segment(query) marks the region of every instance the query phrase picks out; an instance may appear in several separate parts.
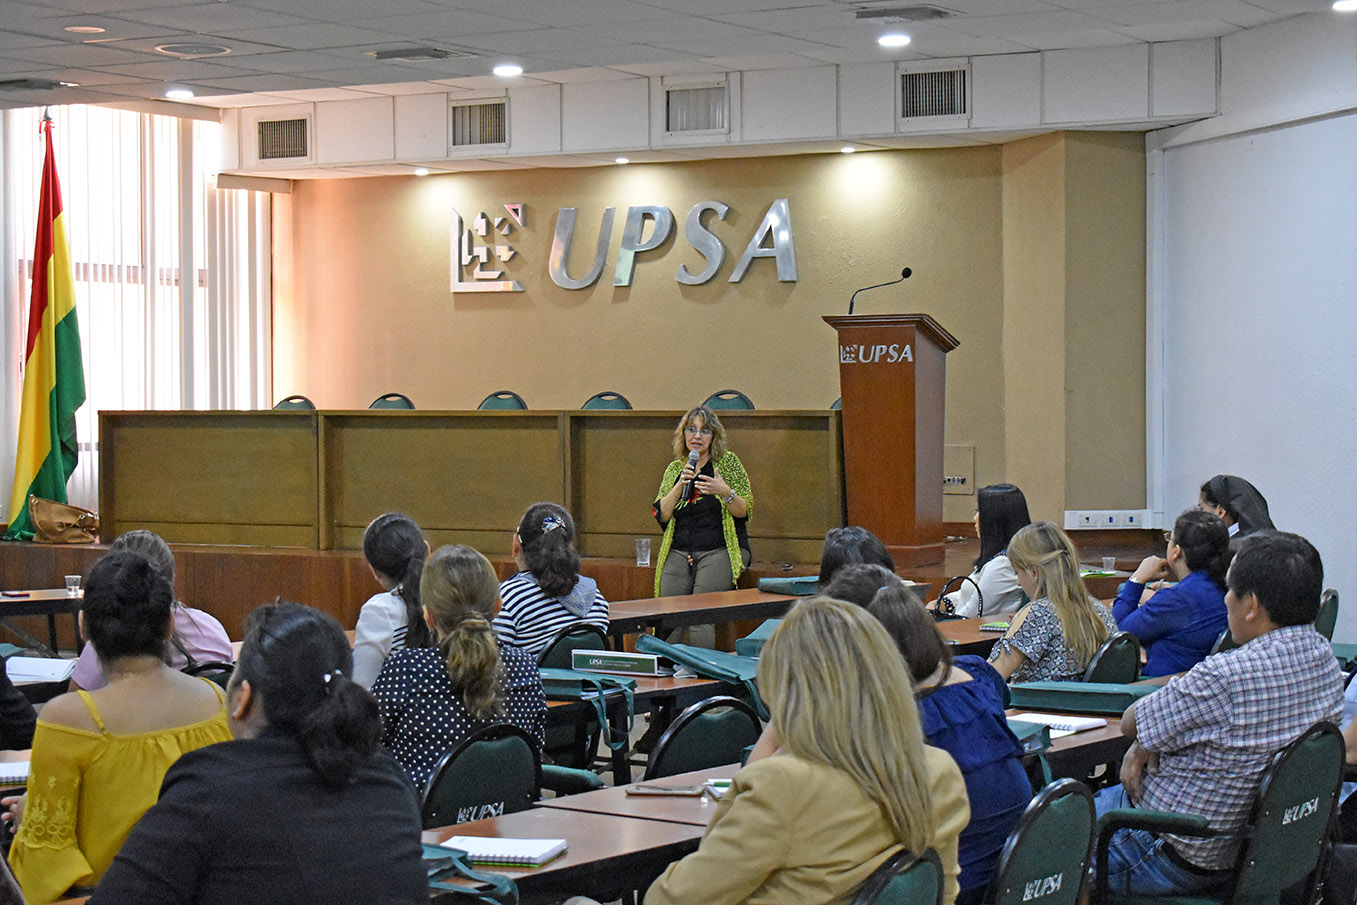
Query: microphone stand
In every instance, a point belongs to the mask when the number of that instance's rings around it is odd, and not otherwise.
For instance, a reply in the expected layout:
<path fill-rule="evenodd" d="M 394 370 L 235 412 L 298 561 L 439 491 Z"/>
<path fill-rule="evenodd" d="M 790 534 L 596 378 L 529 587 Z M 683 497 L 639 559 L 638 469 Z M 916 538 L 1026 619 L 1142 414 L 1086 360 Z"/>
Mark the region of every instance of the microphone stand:
<path fill-rule="evenodd" d="M 896 284 L 908 278 L 912 275 L 912 268 L 906 267 L 901 270 L 901 276 L 897 279 L 880 284 L 861 288 L 855 291 L 850 298 L 850 303 L 848 311 L 848 315 L 852 315 L 856 296 L 860 292 Z"/>

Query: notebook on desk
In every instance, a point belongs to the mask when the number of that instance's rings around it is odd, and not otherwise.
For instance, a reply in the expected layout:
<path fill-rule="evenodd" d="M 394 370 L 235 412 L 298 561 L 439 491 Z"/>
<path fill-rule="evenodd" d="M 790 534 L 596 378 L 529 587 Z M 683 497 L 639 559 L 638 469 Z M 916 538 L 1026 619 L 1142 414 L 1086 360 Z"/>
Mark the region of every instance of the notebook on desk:
<path fill-rule="evenodd" d="M 567 843 L 565 839 L 543 839 L 459 836 L 452 836 L 440 844 L 446 848 L 464 850 L 467 854 L 467 860 L 477 865 L 532 867 L 543 865 L 566 851 Z"/>
<path fill-rule="evenodd" d="M 27 760 L 8 762 L 0 762 L 0 786 L 14 786 L 27 784 L 31 763 Z"/>
<path fill-rule="evenodd" d="M 1020 712 L 1013 715 L 1013 719 L 1023 722 L 1044 725 L 1050 728 L 1052 739 L 1084 731 L 1106 727 L 1109 723 L 1106 719 L 1099 717 L 1084 717 L 1066 714 Z"/>

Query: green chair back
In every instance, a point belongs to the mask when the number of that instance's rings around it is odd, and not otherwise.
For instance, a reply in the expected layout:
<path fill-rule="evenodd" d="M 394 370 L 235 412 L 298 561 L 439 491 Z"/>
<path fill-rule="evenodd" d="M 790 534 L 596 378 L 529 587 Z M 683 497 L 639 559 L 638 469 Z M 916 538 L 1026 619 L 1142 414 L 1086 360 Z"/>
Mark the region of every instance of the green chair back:
<path fill-rule="evenodd" d="M 423 793 L 421 816 L 425 829 L 507 814 L 528 809 L 538 799 L 541 782 L 540 756 L 536 740 L 524 730 L 511 724 L 498 724 L 475 731 L 443 755 L 435 766 Z"/>
<path fill-rule="evenodd" d="M 841 397 L 833 402 L 830 407 L 831 410 L 842 410 L 842 401 Z"/>
<path fill-rule="evenodd" d="M 1211 650 L 1209 655 L 1213 655 L 1222 652 L 1231 650 L 1240 646 L 1233 638 L 1229 629 L 1230 628 L 1226 628 L 1217 639 Z"/>
<path fill-rule="evenodd" d="M 545 757 L 557 765 L 585 770 L 592 764 L 596 754 L 601 731 L 596 719 L 581 718 L 574 725 L 548 726 L 545 733 Z M 605 632 L 595 624 L 576 623 L 559 630 L 538 655 L 538 667 L 573 669 L 572 654 L 574 650 L 609 650 L 610 646 Z"/>
<path fill-rule="evenodd" d="M 1333 723 L 1320 721 L 1275 756 L 1260 784 L 1259 795 L 1247 826 L 1254 828 L 1251 836 L 1245 840 L 1231 878 L 1233 886 L 1226 894 L 1226 902 L 1243 903 L 1279 902 L 1283 890 L 1308 879 L 1311 888 L 1301 901 L 1312 902 L 1322 850 L 1337 804 L 1343 777 L 1345 745 L 1340 731 Z"/>
<path fill-rule="evenodd" d="M 1140 646 L 1135 636 L 1126 632 L 1116 632 L 1097 651 L 1083 675 L 1086 682 L 1123 684 L 1135 682 L 1139 678 L 1140 668 Z"/>
<path fill-rule="evenodd" d="M 273 407 L 274 410 L 302 410 L 315 411 L 315 405 L 305 395 L 291 395 L 277 402 Z"/>
<path fill-rule="evenodd" d="M 751 400 L 743 393 L 737 390 L 728 389 L 713 393 L 703 403 L 707 408 L 715 410 L 753 410 L 755 407 Z"/>
<path fill-rule="evenodd" d="M 944 888 L 944 880 L 940 858 L 934 850 L 928 848 L 918 856 L 903 850 L 889 858 L 871 874 L 854 899 L 852 905 L 941 905 Z"/>
<path fill-rule="evenodd" d="M 1335 589 L 1328 589 L 1322 593 L 1318 614 L 1315 621 L 1315 629 L 1326 638 L 1331 641 L 1336 623 L 1339 604 L 1339 595 Z"/>
<path fill-rule="evenodd" d="M 579 622 L 567 626 L 557 632 L 538 655 L 537 661 L 539 667 L 563 669 L 573 669 L 572 656 L 574 650 L 611 650 L 607 636 L 603 629 L 594 624 Z"/>
<path fill-rule="evenodd" d="M 522 397 L 513 391 L 503 390 L 489 394 L 478 406 L 478 410 L 526 410 L 528 407 Z"/>
<path fill-rule="evenodd" d="M 591 396 L 580 408 L 587 410 L 631 410 L 634 406 L 622 395 L 612 391 L 604 391 Z"/>
<path fill-rule="evenodd" d="M 755 711 L 742 701 L 731 696 L 716 696 L 697 703 L 684 710 L 664 732 L 649 757 L 644 777 L 648 780 L 740 762 L 745 748 L 758 740 L 763 728 Z"/>
<path fill-rule="evenodd" d="M 399 393 L 388 393 L 380 396 L 369 405 L 368 409 L 387 409 L 410 410 L 416 409 L 413 403 L 406 395 Z"/>
<path fill-rule="evenodd" d="M 1061 779 L 1046 786 L 1034 797 L 1010 835 L 1001 852 L 984 899 L 985 905 L 1021 905 L 1038 901 L 1042 905 L 1077 905 L 1091 855 L 1096 819 L 1092 795 L 1086 786 L 1074 779 Z"/>

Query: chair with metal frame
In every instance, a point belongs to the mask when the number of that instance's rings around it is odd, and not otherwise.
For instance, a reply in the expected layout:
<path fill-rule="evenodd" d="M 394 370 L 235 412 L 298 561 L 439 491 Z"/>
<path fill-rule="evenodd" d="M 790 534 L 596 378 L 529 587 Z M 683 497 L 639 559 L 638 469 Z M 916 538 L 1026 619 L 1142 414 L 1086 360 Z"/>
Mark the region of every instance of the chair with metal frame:
<path fill-rule="evenodd" d="M 945 886 L 943 870 L 939 856 L 933 849 L 926 849 L 919 855 L 903 850 L 887 859 L 867 879 L 853 900 L 852 905 L 941 905 Z"/>
<path fill-rule="evenodd" d="M 1321 720 L 1275 755 L 1263 775 L 1249 819 L 1238 831 L 1215 830 L 1202 816 L 1131 808 L 1110 810 L 1099 818 L 1097 840 L 1097 866 L 1093 901 L 1102 905 L 1146 905 L 1164 900 L 1179 905 L 1261 905 L 1291 900 L 1297 888 L 1305 890 L 1296 902 L 1313 903 L 1327 867 L 1330 835 L 1343 780 L 1345 747 L 1341 732 L 1335 724 Z M 1110 891 L 1106 859 L 1112 835 L 1119 830 L 1139 828 L 1158 834 L 1194 837 L 1234 837 L 1241 841 L 1233 866 L 1223 873 L 1223 886 L 1214 892 L 1158 898 Z"/>
<path fill-rule="evenodd" d="M 704 401 L 703 405 L 710 409 L 717 410 L 754 410 L 755 407 L 751 399 L 742 392 L 732 389 L 728 389 L 714 392 Z"/>
<path fill-rule="evenodd" d="M 687 772 L 740 762 L 745 748 L 757 741 L 762 731 L 762 725 L 755 711 L 749 705 L 735 697 L 723 695 L 708 698 L 688 707 L 665 729 L 648 758 L 644 779 L 651 780 Z"/>
<path fill-rule="evenodd" d="M 1333 634 L 1337 619 L 1339 606 L 1339 595 L 1336 589 L 1326 589 L 1321 596 L 1318 613 L 1314 623 L 1316 630 L 1327 639 L 1332 641 Z"/>
<path fill-rule="evenodd" d="M 316 408 L 309 398 L 303 395 L 291 395 L 277 402 L 273 407 L 274 410 L 289 410 L 314 411 Z"/>
<path fill-rule="evenodd" d="M 1138 680 L 1140 672 L 1140 647 L 1138 639 L 1128 632 L 1116 632 L 1103 643 L 1095 653 L 1084 674 L 1083 682 L 1103 683 L 1128 684 Z"/>
<path fill-rule="evenodd" d="M 591 719 L 569 726 L 550 726 L 546 731 L 545 755 L 557 764 L 578 769 L 589 769 L 596 756 L 601 730 L 596 721 Z M 537 658 L 538 667 L 573 669 L 572 656 L 575 650 L 610 650 L 606 632 L 595 624 L 576 622 L 561 629 L 550 639 Z"/>
<path fill-rule="evenodd" d="M 526 410 L 528 406 L 520 395 L 510 390 L 501 390 L 490 394 L 478 405 L 477 410 Z"/>
<path fill-rule="evenodd" d="M 581 410 L 632 410 L 633 406 L 624 396 L 613 391 L 603 391 L 593 395 L 581 405 Z"/>
<path fill-rule="evenodd" d="M 374 409 L 414 410 L 415 406 L 409 398 L 403 394 L 394 392 L 384 394 L 373 401 L 368 408 Z"/>
<path fill-rule="evenodd" d="M 1001 851 L 983 901 L 987 905 L 1017 905 L 1039 900 L 1042 905 L 1075 905 L 1079 902 L 1092 851 L 1096 818 L 1092 793 L 1082 782 L 1066 778 L 1050 783 L 1038 792 L 1023 813 Z"/>
<path fill-rule="evenodd" d="M 514 725 L 503 722 L 477 730 L 449 749 L 437 762 L 426 784 L 421 801 L 421 818 L 426 829 L 527 810 L 539 799 L 542 775 L 538 743 L 528 732 Z"/>

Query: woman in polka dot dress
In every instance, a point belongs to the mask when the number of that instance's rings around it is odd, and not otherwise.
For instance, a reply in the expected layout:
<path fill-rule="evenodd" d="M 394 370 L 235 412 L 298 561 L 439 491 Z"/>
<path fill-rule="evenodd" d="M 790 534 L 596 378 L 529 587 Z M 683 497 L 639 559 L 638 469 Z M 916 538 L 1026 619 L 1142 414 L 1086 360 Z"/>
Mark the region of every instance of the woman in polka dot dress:
<path fill-rule="evenodd" d="M 383 723 L 383 740 L 418 789 L 423 789 L 439 757 L 473 731 L 491 723 L 508 722 L 521 727 L 542 741 L 546 705 L 536 661 L 524 650 L 498 643 L 490 626 L 500 604 L 496 574 L 487 559 L 471 547 L 456 545 L 439 548 L 426 562 L 419 586 L 426 619 L 438 638 L 438 647 L 398 651 L 387 659 L 371 689 L 378 702 Z"/>

